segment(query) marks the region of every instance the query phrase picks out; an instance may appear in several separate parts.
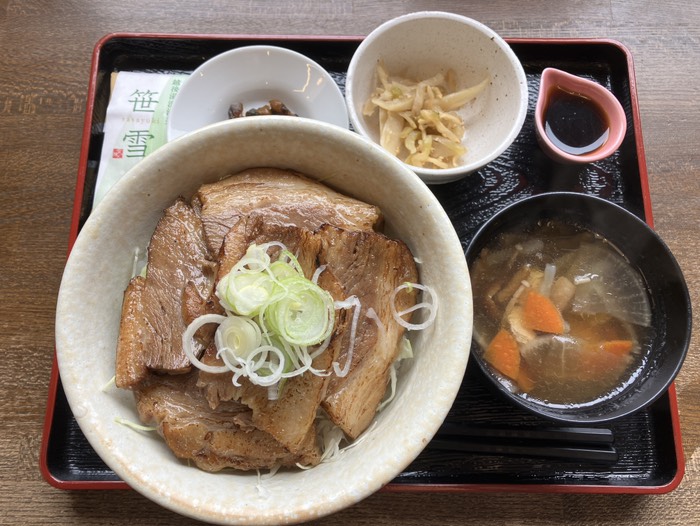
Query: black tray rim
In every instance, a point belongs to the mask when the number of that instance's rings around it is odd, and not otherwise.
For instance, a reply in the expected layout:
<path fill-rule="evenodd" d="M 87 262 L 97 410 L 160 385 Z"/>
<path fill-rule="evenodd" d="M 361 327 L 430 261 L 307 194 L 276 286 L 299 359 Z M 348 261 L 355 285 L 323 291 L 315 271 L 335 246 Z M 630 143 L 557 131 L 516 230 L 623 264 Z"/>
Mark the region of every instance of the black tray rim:
<path fill-rule="evenodd" d="M 113 32 L 105 35 L 95 44 L 92 55 L 80 153 L 68 244 L 67 257 L 79 232 L 82 200 L 85 188 L 85 182 L 100 61 L 103 48 L 110 42 L 117 39 L 163 40 L 228 41 L 241 41 L 253 44 L 270 40 L 294 43 L 313 43 L 336 42 L 359 43 L 365 38 L 361 35 L 308 35 L 176 33 L 141 32 Z M 657 485 L 547 484 L 488 484 L 484 483 L 460 484 L 388 483 L 381 491 L 404 493 L 418 492 L 475 493 L 507 492 L 514 493 L 637 494 L 666 494 L 677 488 L 686 473 L 675 382 L 667 390 L 676 460 L 676 472 L 666 483 Z M 653 219 L 637 92 L 637 86 L 632 55 L 629 49 L 619 40 L 607 38 L 550 38 L 504 37 L 508 44 L 559 46 L 574 46 L 587 45 L 612 47 L 623 53 L 626 60 L 637 152 L 645 220 L 653 229 Z M 57 489 L 70 490 L 100 490 L 131 489 L 128 484 L 120 480 L 89 481 L 85 480 L 65 480 L 56 476 L 48 467 L 48 452 L 57 393 L 60 383 L 60 374 L 54 349 L 40 452 L 40 471 L 46 482 Z"/>

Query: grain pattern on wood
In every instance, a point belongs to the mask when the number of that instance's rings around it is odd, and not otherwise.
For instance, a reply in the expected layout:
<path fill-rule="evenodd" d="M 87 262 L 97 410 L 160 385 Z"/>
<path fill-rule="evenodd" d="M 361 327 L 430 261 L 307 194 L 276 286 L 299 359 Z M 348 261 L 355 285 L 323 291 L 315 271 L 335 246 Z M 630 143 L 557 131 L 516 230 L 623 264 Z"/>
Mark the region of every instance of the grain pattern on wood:
<path fill-rule="evenodd" d="M 0 271 L 0 417 L 0 503 L 2 524 L 80 524 L 183 525 L 196 523 L 163 509 L 132 491 L 58 491 L 39 476 L 38 457 L 53 351 L 53 311 L 65 261 L 93 47 L 102 36 L 115 31 L 231 34 L 364 35 L 386 19 L 412 10 L 444 9 L 476 18 L 508 37 L 605 37 L 622 41 L 634 57 L 652 204 L 656 228 L 674 252 L 686 276 L 694 306 L 700 301 L 700 148 L 697 144 L 700 118 L 700 4 L 678 0 L 661 2 L 609 0 L 553 2 L 548 0 L 432 1 L 331 0 L 327 2 L 254 0 L 206 3 L 171 0 L 160 2 L 52 2 L 0 0 Z M 661 496 L 637 496 L 395 493 L 379 492 L 352 508 L 315 522 L 319 525 L 351 524 L 364 525 L 455 525 L 536 523 L 540 525 L 587 524 L 660 524 L 675 525 L 700 524 L 700 336 L 695 332 L 687 362 L 676 381 L 687 471 L 677 491 Z"/>

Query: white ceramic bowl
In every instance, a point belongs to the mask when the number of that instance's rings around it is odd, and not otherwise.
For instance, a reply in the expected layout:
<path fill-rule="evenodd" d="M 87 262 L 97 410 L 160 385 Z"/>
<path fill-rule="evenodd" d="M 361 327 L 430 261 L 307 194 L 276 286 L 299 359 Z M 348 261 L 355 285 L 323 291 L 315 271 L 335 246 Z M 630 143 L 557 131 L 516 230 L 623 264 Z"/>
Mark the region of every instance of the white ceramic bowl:
<path fill-rule="evenodd" d="M 167 127 L 168 139 L 172 140 L 191 131 L 228 118 L 228 109 L 232 103 L 242 103 L 246 111 L 269 103 L 270 99 L 278 99 L 299 116 L 319 120 L 347 128 L 349 124 L 345 101 L 339 88 L 328 72 L 313 60 L 297 52 L 279 47 L 263 45 L 254 45 L 237 48 L 220 54 L 203 63 L 188 77 L 175 97 L 168 119 Z"/>
<path fill-rule="evenodd" d="M 83 226 L 68 259 L 58 297 L 56 319 L 56 346 L 61 378 L 71 408 L 85 436 L 107 465 L 134 489 L 171 510 L 215 524 L 284 524 L 310 520 L 358 502 L 391 481 L 421 452 L 442 423 L 457 394 L 468 361 L 472 322 L 471 285 L 462 246 L 445 212 L 431 192 L 413 172 L 376 145 L 354 133 L 328 124 L 301 118 L 263 117 L 220 122 L 166 144 L 129 171 L 108 193 Z M 200 185 L 260 164 L 293 169 L 320 180 L 342 192 L 380 206 L 385 215 L 388 235 L 404 239 L 420 262 L 420 281 L 436 290 L 440 305 L 436 321 L 428 330 L 411 333 L 415 355 L 406 368 L 401 366 L 396 400 L 377 416 L 365 439 L 338 461 L 302 471 L 280 473 L 263 483 L 265 493 L 257 490 L 257 475 L 234 472 L 207 473 L 177 460 L 158 435 L 137 432 L 115 422 L 116 416 L 138 421 L 132 394 L 115 388 L 102 389 L 114 375 L 114 358 L 119 326 L 122 295 L 130 277 L 134 247 L 146 247 L 163 210 L 179 196 L 190 196 Z"/>
<path fill-rule="evenodd" d="M 363 107 L 376 85 L 376 64 L 381 59 L 390 75 L 398 75 L 415 80 L 421 80 L 451 69 L 457 74 L 458 89 L 476 85 L 488 74 L 492 80 L 486 91 L 459 112 L 466 124 L 466 131 L 463 143 L 467 150 L 459 167 L 443 169 L 412 168 L 426 183 L 437 184 L 457 180 L 481 168 L 504 152 L 512 143 L 520 132 L 527 112 L 528 96 L 527 82 L 522 65 L 513 51 L 501 37 L 485 25 L 463 16 L 442 12 L 428 11 L 408 14 L 388 21 L 373 30 L 362 42 L 353 56 L 349 66 L 346 84 L 346 97 L 351 122 L 355 130 L 375 142 L 379 142 L 379 127 L 377 115 L 367 117 L 363 115 Z"/>

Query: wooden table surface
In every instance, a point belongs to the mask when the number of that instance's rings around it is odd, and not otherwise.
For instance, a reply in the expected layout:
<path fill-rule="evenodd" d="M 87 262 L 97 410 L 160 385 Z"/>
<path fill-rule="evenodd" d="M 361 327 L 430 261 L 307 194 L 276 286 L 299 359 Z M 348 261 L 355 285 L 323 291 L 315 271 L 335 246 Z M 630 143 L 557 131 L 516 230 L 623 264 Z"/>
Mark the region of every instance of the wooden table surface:
<path fill-rule="evenodd" d="M 36 1 L 0 0 L 0 420 L 0 524 L 190 524 L 194 522 L 165 510 L 132 491 L 61 491 L 44 482 L 39 470 L 39 454 L 53 352 L 55 303 L 66 255 L 92 52 L 97 41 L 105 34 L 116 31 L 229 34 L 365 35 L 385 19 L 411 11 L 437 9 L 460 13 L 482 21 L 506 37 L 605 37 L 619 40 L 629 48 L 634 58 L 655 227 L 675 254 L 685 274 L 694 304 L 698 302 L 700 279 L 700 4 L 686 1 L 538 0 L 373 1 L 369 0 L 340 0 L 315 2 L 299 0 L 208 2 L 163 1 Z M 381 492 L 344 511 L 315 522 L 322 525 L 341 524 L 539 524 L 700 524 L 700 342 L 695 334 L 685 364 L 676 382 L 686 466 L 685 477 L 677 489 L 665 495 L 600 495 L 496 493 L 404 494 Z"/>

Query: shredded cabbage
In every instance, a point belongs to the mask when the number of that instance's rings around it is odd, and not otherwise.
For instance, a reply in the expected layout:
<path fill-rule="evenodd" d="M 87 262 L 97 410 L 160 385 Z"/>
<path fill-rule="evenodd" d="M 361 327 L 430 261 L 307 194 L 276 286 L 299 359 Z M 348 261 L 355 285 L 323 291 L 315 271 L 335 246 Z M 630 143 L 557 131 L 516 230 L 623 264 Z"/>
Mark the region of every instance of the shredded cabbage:
<path fill-rule="evenodd" d="M 121 417 L 115 417 L 114 421 L 119 424 L 123 425 L 132 429 L 138 431 L 150 432 L 157 431 L 157 427 L 151 426 L 147 426 L 139 424 Z"/>
<path fill-rule="evenodd" d="M 401 341 L 401 349 L 397 358 L 391 365 L 389 370 L 390 376 L 390 381 L 388 390 L 388 394 L 384 400 L 380 404 L 377 409 L 377 413 L 381 411 L 392 402 L 395 397 L 397 380 L 397 372 L 403 360 L 409 359 L 413 358 L 413 349 L 410 340 L 404 336 Z"/>
<path fill-rule="evenodd" d="M 103 385 L 100 389 L 101 393 L 106 391 L 113 386 L 116 385 L 116 375 Z"/>

